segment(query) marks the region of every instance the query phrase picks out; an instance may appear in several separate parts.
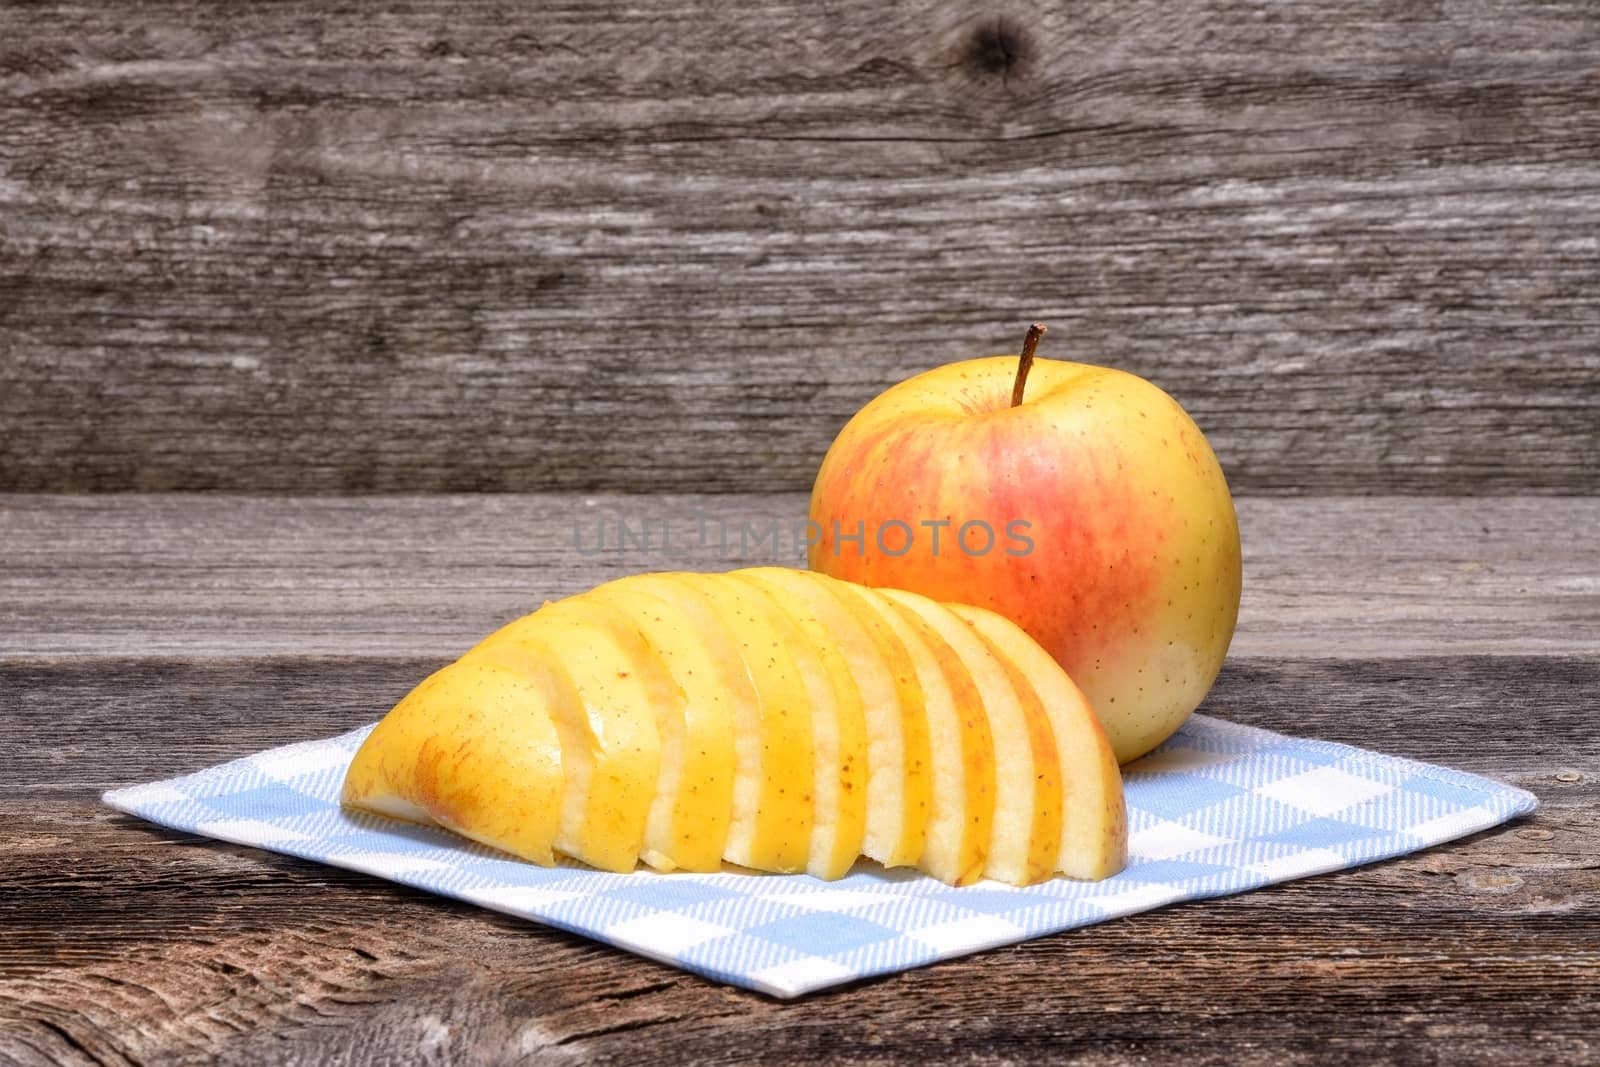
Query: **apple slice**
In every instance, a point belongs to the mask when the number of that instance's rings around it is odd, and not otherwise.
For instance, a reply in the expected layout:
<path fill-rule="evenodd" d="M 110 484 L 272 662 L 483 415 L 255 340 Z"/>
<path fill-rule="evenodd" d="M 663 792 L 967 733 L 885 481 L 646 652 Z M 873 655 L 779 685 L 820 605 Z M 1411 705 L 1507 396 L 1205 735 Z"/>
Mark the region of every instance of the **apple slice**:
<path fill-rule="evenodd" d="M 342 804 L 400 820 L 443 826 L 474 840 L 546 866 L 554 865 L 553 846 L 558 834 L 563 781 L 560 742 L 549 713 L 550 687 L 562 685 L 543 670 L 527 676 L 489 663 L 464 664 L 456 662 L 436 672 L 410 692 L 371 732 L 354 757 L 343 782 Z"/>
<path fill-rule="evenodd" d="M 951 885 L 964 885 L 976 880 L 984 871 L 994 818 L 995 776 L 993 742 L 977 685 L 957 652 L 915 611 L 880 590 L 864 588 L 858 591 L 881 615 L 908 649 L 921 685 L 929 730 L 932 803 L 924 848 L 917 867 Z"/>
<path fill-rule="evenodd" d="M 809 697 L 784 635 L 770 609 L 763 606 L 755 591 L 722 575 L 681 573 L 652 574 L 649 589 L 691 614 L 732 700 L 735 754 L 732 812 L 723 856 L 728 862 L 761 870 L 791 872 L 806 870 L 813 817 L 814 778 Z"/>
<path fill-rule="evenodd" d="M 788 617 L 761 589 L 722 574 L 694 575 L 694 580 L 724 620 L 760 698 L 761 778 L 763 803 L 777 802 L 787 817 L 771 818 L 766 810 L 756 811 L 749 855 L 757 868 L 782 873 L 808 870 L 817 815 L 815 723 L 820 708 L 832 703 L 832 691 L 820 662 Z"/>
<path fill-rule="evenodd" d="M 638 629 L 680 693 L 663 729 L 658 795 L 672 798 L 671 802 L 652 807 L 647 822 L 643 861 L 660 870 L 720 871 L 733 804 L 735 749 L 732 705 L 735 699 L 700 631 L 704 619 L 652 590 L 657 576 L 642 575 L 605 583 L 583 596 L 612 605 Z M 674 727 L 681 710 L 681 727 Z"/>
<path fill-rule="evenodd" d="M 801 640 L 792 646 L 809 690 L 826 689 L 813 703 L 813 730 L 816 784 L 814 808 L 815 815 L 807 871 L 826 881 L 844 876 L 861 855 L 867 815 L 869 771 L 866 717 L 860 688 L 841 648 L 841 631 L 852 629 L 862 646 L 867 640 L 842 606 L 820 588 L 829 579 L 794 570 L 774 567 L 738 570 L 728 576 L 758 588 L 788 618 Z M 825 673 L 825 679 L 815 679 L 817 667 Z"/>
<path fill-rule="evenodd" d="M 1082 693 L 1056 661 L 1042 647 L 1011 621 L 986 609 L 951 603 L 948 608 L 991 642 L 992 647 L 1013 664 L 1030 685 L 1051 720 L 1061 766 L 1063 823 L 1060 850 L 1054 868 L 1074 879 L 1100 880 L 1120 871 L 1127 861 L 1127 817 L 1119 767 L 1105 731 Z"/>
<path fill-rule="evenodd" d="M 657 795 L 661 740 L 649 689 L 639 671 L 644 639 L 617 614 L 599 603 L 582 604 L 570 597 L 508 624 L 467 652 L 459 663 L 491 663 L 531 677 L 547 670 L 566 678 L 570 692 L 549 707 L 560 741 L 564 782 L 556 849 L 601 870 L 625 872 L 635 869 L 642 849 L 648 815 Z"/>
<path fill-rule="evenodd" d="M 653 716 L 659 746 L 653 794 L 646 815 L 644 834 L 638 858 L 655 869 L 675 870 L 673 825 L 681 800 L 684 779 L 681 774 L 684 745 L 686 694 L 673 678 L 656 648 L 648 641 L 628 613 L 589 593 L 545 604 L 540 614 L 572 619 L 605 630 L 616 640 L 634 670 L 625 677 L 620 671 L 617 678 L 623 700 L 643 696 L 643 710 L 631 708 L 633 729 L 642 730 L 645 715 Z M 638 688 L 628 688 L 622 683 L 637 677 Z"/>
<path fill-rule="evenodd" d="M 932 805 L 933 778 L 927 713 L 921 681 L 909 650 L 891 625 L 854 584 L 815 574 L 823 592 L 845 610 L 844 616 L 828 616 L 863 698 L 868 732 L 868 806 L 862 853 L 886 867 L 915 866 L 923 855 Z"/>
<path fill-rule="evenodd" d="M 1029 743 L 1034 759 L 1035 780 L 1033 821 L 1026 867 L 1022 880 L 1011 883 L 1025 885 L 1049 879 L 1056 871 L 1063 831 L 1065 794 L 1061 759 L 1049 713 L 1025 675 L 988 637 L 978 634 L 1007 676 L 1024 714 Z"/>
<path fill-rule="evenodd" d="M 972 709 L 986 717 L 993 753 L 994 815 L 983 875 L 1016 886 L 1050 877 L 1059 848 L 1061 824 L 1061 781 L 1052 727 L 1031 691 L 1025 707 L 1007 670 L 983 637 L 942 604 L 915 593 L 882 588 L 881 594 L 915 613 L 943 639 L 970 673 L 980 698 Z"/>

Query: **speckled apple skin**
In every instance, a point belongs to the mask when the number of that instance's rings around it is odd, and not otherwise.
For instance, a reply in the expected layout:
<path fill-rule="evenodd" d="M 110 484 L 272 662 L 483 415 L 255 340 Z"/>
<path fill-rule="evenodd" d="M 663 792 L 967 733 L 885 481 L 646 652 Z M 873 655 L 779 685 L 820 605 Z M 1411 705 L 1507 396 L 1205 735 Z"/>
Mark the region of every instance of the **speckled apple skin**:
<path fill-rule="evenodd" d="M 1035 360 L 1020 407 L 1009 406 L 1018 357 L 1000 356 L 940 366 L 888 389 L 850 419 L 825 456 L 812 493 L 810 567 L 831 576 L 989 608 L 1013 620 L 1043 645 L 1078 683 L 1099 715 L 1119 760 L 1126 763 L 1158 746 L 1198 706 L 1217 676 L 1236 625 L 1242 578 L 1239 532 L 1226 477 L 1200 429 L 1173 399 L 1149 381 L 1115 369 L 1045 359 Z M 986 522 L 995 538 L 985 554 L 983 528 L 970 527 L 964 548 L 955 541 L 961 525 Z M 936 552 L 930 524 L 943 521 Z M 847 538 L 860 528 L 862 544 Z"/>

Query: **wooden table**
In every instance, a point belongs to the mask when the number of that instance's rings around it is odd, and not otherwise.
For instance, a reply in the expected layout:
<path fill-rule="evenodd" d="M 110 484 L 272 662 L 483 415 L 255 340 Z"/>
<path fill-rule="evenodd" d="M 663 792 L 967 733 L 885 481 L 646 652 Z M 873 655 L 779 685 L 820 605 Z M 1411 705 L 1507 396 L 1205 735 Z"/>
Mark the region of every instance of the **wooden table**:
<path fill-rule="evenodd" d="M 734 530 L 803 514 L 804 496 L 282 498 L 193 496 L 0 498 L 7 567 L 0 574 L 0 744 L 10 771 L 0 785 L 7 829 L 0 845 L 0 1062 L 627 1062 L 642 1054 L 670 1063 L 949 1060 L 1126 1063 L 1147 1058 L 1270 1064 L 1294 1061 L 1592 1062 L 1600 1035 L 1600 732 L 1593 717 L 1600 688 L 1600 499 L 1241 499 L 1247 590 L 1234 652 L 1204 710 L 1235 720 L 1443 763 L 1532 789 L 1542 802 L 1533 818 L 1402 859 L 1210 902 L 1185 904 L 786 1003 L 711 983 L 594 943 L 356 874 L 159 829 L 97 805 L 98 791 L 349 728 L 377 717 L 416 680 L 507 617 L 640 565 L 723 567 L 754 558 L 733 544 L 654 561 L 580 555 L 600 523 L 664 518 L 686 547 L 697 515 Z"/>

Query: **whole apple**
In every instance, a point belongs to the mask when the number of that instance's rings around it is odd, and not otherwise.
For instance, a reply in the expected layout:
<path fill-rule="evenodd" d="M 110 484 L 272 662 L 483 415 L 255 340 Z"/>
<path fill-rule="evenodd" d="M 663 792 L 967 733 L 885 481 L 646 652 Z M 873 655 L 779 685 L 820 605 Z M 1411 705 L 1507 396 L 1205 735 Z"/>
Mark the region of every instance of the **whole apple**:
<path fill-rule="evenodd" d="M 1032 357 L 1042 326 L 1034 326 L 1022 355 L 982 358 L 938 367 L 889 388 L 856 414 L 833 442 L 818 473 L 810 502 L 810 568 L 870 586 L 900 588 L 995 610 L 1020 625 L 1053 655 L 1085 693 L 1122 763 L 1145 754 L 1171 735 L 1201 702 L 1217 676 L 1235 628 L 1241 588 L 1241 554 L 1236 516 L 1223 472 L 1200 429 L 1175 400 L 1149 381 L 1116 369 Z"/>

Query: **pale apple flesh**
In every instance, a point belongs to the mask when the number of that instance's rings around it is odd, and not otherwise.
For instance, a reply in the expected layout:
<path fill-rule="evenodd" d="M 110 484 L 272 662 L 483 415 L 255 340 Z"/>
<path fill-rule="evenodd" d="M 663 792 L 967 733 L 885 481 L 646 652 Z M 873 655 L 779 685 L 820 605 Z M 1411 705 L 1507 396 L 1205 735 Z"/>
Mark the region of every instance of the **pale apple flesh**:
<path fill-rule="evenodd" d="M 791 657 L 801 684 L 797 704 L 791 696 L 779 706 L 762 707 L 763 722 L 777 716 L 795 715 L 798 725 L 785 736 L 790 749 L 779 749 L 771 770 L 783 769 L 782 789 L 801 792 L 810 829 L 804 858 L 795 870 L 805 870 L 818 877 L 838 878 L 850 865 L 837 866 L 838 820 L 843 784 L 842 766 L 864 760 L 864 751 L 841 751 L 840 707 L 851 695 L 839 689 L 836 678 L 792 613 L 759 582 L 749 580 L 738 571 L 724 577 L 731 587 L 739 588 L 738 598 L 753 612 L 759 612 L 772 627 L 776 645 L 764 648 L 759 638 L 751 643 L 758 657 Z"/>
<path fill-rule="evenodd" d="M 814 814 L 809 785 L 814 772 L 810 752 L 810 719 L 805 690 L 792 656 L 782 652 L 782 637 L 768 611 L 736 587 L 729 588 L 723 576 L 673 573 L 632 577 L 618 582 L 643 582 L 697 619 L 707 651 L 718 663 L 718 676 L 731 698 L 734 749 L 732 807 L 722 856 L 730 863 L 755 869 L 791 872 L 805 869 Z M 807 787 L 794 788 L 798 777 Z"/>
<path fill-rule="evenodd" d="M 869 803 L 862 853 L 887 867 L 915 866 L 921 858 L 932 808 L 933 784 L 926 699 L 909 651 L 891 626 L 867 600 L 865 590 L 850 583 L 829 581 L 820 584 L 821 591 L 838 602 L 856 627 L 841 626 L 837 632 L 868 710 Z"/>
<path fill-rule="evenodd" d="M 1017 784 L 1025 786 L 1031 782 L 1031 788 L 1014 789 L 1021 796 L 1007 797 L 1005 785 L 997 785 L 997 807 L 1024 805 L 1015 816 L 1017 829 L 1012 836 L 1027 846 L 1020 856 L 1008 857 L 997 839 L 986 874 L 991 878 L 1016 884 L 1027 884 L 1047 878 L 1058 869 L 1063 830 L 1064 784 L 1062 780 L 1062 762 L 1050 716 L 1034 686 L 999 646 L 981 632 L 975 634 L 994 658 L 1016 698 L 1019 722 L 1008 729 L 1022 729 L 1026 745 L 1014 743 L 1017 750 L 1032 756 L 1031 779 L 1023 779 Z M 1003 728 L 991 713 L 992 728 L 999 734 Z M 1032 823 L 1025 834 L 1022 829 L 1029 817 L 1023 812 L 1031 812 Z M 964 606 L 950 605 L 951 610 Z"/>
<path fill-rule="evenodd" d="M 654 796 L 647 809 L 640 855 L 651 866 L 667 870 L 678 867 L 673 827 L 680 821 L 685 741 L 686 695 L 670 674 L 656 645 L 647 640 L 635 617 L 618 606 L 592 596 L 549 602 L 537 617 L 553 620 L 570 620 L 596 628 L 619 647 L 630 666 L 615 679 L 604 679 L 605 686 L 620 686 L 613 699 L 629 703 L 641 697 L 650 714 L 588 716 L 610 733 L 600 734 L 602 747 L 610 745 L 620 736 L 616 723 L 621 722 L 620 737 L 638 747 L 629 756 L 639 767 L 621 773 L 652 773 L 647 752 L 653 719 L 656 754 L 653 761 L 655 780 Z M 593 703 L 580 693 L 587 706 Z"/>
<path fill-rule="evenodd" d="M 403 700 L 361 745 L 346 775 L 344 803 L 362 811 L 442 825 L 535 862 L 549 865 L 564 855 L 605 870 L 627 871 L 641 861 L 661 869 L 712 870 L 720 860 L 758 870 L 840 878 L 861 855 L 912 865 L 954 886 L 989 878 L 1024 885 L 1063 870 L 1103 878 L 1124 862 L 1126 831 L 1117 767 L 1098 721 L 1054 660 L 1018 627 L 979 609 L 935 603 L 915 594 L 853 586 L 812 572 L 764 568 L 727 575 L 637 575 L 545 607 L 496 631 Z"/>
<path fill-rule="evenodd" d="M 1018 359 L 997 356 L 939 367 L 888 389 L 854 416 L 829 449 L 812 492 L 810 517 L 820 535 L 809 551 L 811 569 L 866 585 L 913 590 L 940 601 L 977 604 L 1013 620 L 1049 651 L 1090 699 L 1120 760 L 1132 760 L 1162 742 L 1198 706 L 1218 673 L 1236 623 L 1242 572 L 1237 522 L 1223 473 L 1201 431 L 1177 403 L 1150 382 L 1117 370 L 1043 359 L 1034 362 L 1021 406 L 1009 406 Z"/>

